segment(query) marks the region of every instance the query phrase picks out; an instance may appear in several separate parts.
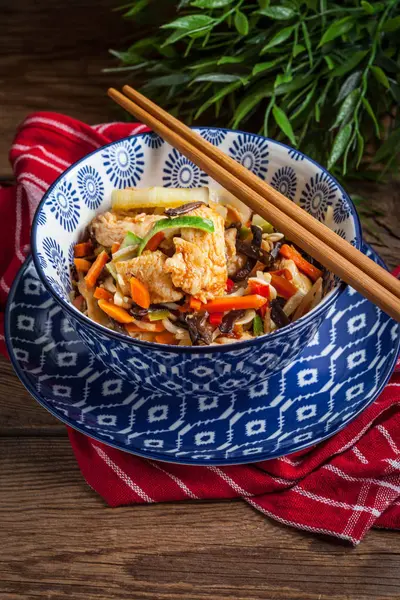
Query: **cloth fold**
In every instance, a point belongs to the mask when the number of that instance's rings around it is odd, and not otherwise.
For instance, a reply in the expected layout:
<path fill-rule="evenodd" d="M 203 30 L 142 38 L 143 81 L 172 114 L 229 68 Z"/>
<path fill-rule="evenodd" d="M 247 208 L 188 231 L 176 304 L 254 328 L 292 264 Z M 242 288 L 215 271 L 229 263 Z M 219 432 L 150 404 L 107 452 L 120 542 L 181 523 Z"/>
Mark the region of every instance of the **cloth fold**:
<path fill-rule="evenodd" d="M 358 544 L 372 526 L 400 530 L 400 360 L 394 374 L 380 397 L 357 418 L 333 437 L 309 449 L 284 457 L 252 464 L 222 467 L 210 466 L 203 467 L 169 464 L 138 457 L 104 445 L 68 427 L 69 438 L 81 471 L 87 482 L 111 506 L 142 503 L 204 499 L 240 498 L 264 514 L 278 521 L 304 530 L 331 535 L 354 544 Z M 44 193 L 55 179 L 72 163 L 106 143 L 148 130 L 143 124 L 108 123 L 92 127 L 63 115 L 42 112 L 31 115 L 21 124 L 10 152 L 10 158 L 16 181 L 13 187 L 0 189 L 0 203 L 2 251 L 0 255 L 0 350 L 5 354 L 3 323 L 5 303 L 14 277 L 29 253 L 29 233 L 34 212 Z"/>

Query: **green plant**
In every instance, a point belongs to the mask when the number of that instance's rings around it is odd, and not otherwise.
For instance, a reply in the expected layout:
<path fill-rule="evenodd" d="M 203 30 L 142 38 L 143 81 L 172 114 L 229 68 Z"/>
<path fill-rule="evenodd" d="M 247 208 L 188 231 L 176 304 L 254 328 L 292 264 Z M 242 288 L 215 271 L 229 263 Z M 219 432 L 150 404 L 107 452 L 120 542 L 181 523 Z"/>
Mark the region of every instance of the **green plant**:
<path fill-rule="evenodd" d="M 339 177 L 361 169 L 362 176 L 376 177 L 378 163 L 380 174 L 393 166 L 400 151 L 400 0 L 385 0 L 371 3 L 366 0 L 284 0 L 273 3 L 268 0 L 187 0 L 169 3 L 170 15 L 156 19 L 160 0 L 132 0 L 124 8 L 126 17 L 150 24 L 149 34 L 134 43 L 124 52 L 111 51 L 123 65 L 117 68 L 144 81 L 142 91 L 189 123 L 204 120 L 209 124 L 217 117 L 219 125 L 252 130 L 299 147 L 318 161 L 328 165 Z"/>

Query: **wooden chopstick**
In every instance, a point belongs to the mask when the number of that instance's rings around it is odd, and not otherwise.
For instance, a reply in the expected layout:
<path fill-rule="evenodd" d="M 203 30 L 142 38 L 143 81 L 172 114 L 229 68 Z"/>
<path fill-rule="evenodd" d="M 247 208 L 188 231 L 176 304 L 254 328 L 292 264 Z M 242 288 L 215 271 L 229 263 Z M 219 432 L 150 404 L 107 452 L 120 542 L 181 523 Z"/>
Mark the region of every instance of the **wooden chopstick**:
<path fill-rule="evenodd" d="M 272 223 L 275 227 L 331 271 L 348 283 L 367 298 L 376 304 L 396 320 L 400 321 L 400 303 L 398 298 L 381 284 L 367 271 L 363 271 L 350 261 L 325 243 L 324 237 L 319 238 L 292 217 L 270 202 L 241 179 L 242 172 L 250 173 L 235 161 L 226 168 L 212 156 L 205 152 L 202 147 L 194 145 L 167 124 L 160 120 L 116 90 L 110 88 L 108 92 L 110 97 L 134 116 L 150 127 L 169 143 L 201 168 L 225 188 L 242 200 L 252 209 Z M 289 201 L 290 205 L 296 206 Z M 277 192 L 281 197 L 286 198 Z"/>
<path fill-rule="evenodd" d="M 123 92 L 138 105 L 167 126 L 226 169 L 232 172 L 251 188 L 313 234 L 335 250 L 341 255 L 365 272 L 400 299 L 400 282 L 377 264 L 362 253 L 358 251 L 350 244 L 332 231 L 326 226 L 264 181 L 223 152 L 205 140 L 198 134 L 150 100 L 126 84 L 123 88 Z"/>

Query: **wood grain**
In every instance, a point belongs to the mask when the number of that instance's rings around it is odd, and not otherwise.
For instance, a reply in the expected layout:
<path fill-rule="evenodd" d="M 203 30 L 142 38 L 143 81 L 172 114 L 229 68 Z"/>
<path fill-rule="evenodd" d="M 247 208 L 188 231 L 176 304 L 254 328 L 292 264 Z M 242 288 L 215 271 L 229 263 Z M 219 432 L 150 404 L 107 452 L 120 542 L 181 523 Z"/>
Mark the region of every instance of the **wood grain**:
<path fill-rule="evenodd" d="M 0 439 L 0 470 L 2 482 L 0 489 L 0 542 L 7 545 L 7 551 L 0 553 L 0 597 L 9 599 L 38 597 L 86 599 L 193 600 L 253 600 L 278 598 L 288 600 L 400 599 L 400 536 L 386 532 L 372 532 L 361 546 L 354 549 L 278 525 L 241 502 L 167 504 L 109 509 L 83 482 L 66 439 L 23 438 L 19 439 Z"/>
<path fill-rule="evenodd" d="M 118 63 L 108 54 L 108 48 L 119 48 L 126 44 L 128 35 L 133 29 L 132 22 L 121 19 L 120 13 L 111 10 L 122 4 L 113 0 L 41 0 L 14 0 L 10 2 L 1 2 L 0 73 L 0 176 L 9 175 L 10 169 L 7 159 L 8 153 L 17 125 L 32 111 L 59 111 L 92 124 L 122 117 L 106 96 L 106 89 L 115 79 L 115 75 L 102 73 L 103 68 Z"/>
<path fill-rule="evenodd" d="M 10 365 L 2 358 L 0 364 L 0 600 L 52 599 L 99 600 L 400 600 L 400 535 L 386 531 L 372 531 L 357 549 L 280 526 L 241 502 L 167 504 L 109 509 L 83 480 L 66 437 L 65 428 L 32 399 L 15 376 Z M 105 121 L 117 115 L 105 94 L 106 86 L 116 83 L 113 77 L 100 72 L 108 59 L 107 48 L 126 45 L 122 39 L 132 28 L 110 10 L 118 0 L 15 0 L 1 3 L 0 74 L 0 175 L 11 176 L 7 155 L 16 126 L 31 110 L 59 110 L 92 123 Z M 364 230 L 391 266 L 400 261 L 400 188 L 368 185 L 355 188 L 369 197 L 373 206 L 381 210 L 382 216 L 371 220 L 371 230 Z"/>
<path fill-rule="evenodd" d="M 45 410 L 40 408 L 36 401 L 34 400 L 15 376 L 11 363 L 4 358 L 0 356 L 0 437 L 60 435 L 66 436 L 66 427 Z"/>

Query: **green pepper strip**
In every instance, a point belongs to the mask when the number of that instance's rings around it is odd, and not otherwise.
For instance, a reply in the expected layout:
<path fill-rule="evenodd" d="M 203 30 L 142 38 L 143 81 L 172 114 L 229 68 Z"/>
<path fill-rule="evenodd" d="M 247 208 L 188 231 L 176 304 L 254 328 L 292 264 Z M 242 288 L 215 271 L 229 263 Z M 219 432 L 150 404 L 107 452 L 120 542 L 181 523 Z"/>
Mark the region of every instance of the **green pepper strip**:
<path fill-rule="evenodd" d="M 257 314 L 253 321 L 253 332 L 254 336 L 259 337 L 257 336 L 263 335 L 264 331 L 263 323 L 261 317 Z"/>
<path fill-rule="evenodd" d="M 162 320 L 169 317 L 170 313 L 168 309 L 159 309 L 161 310 L 156 310 L 148 312 L 148 317 L 150 321 L 150 322 Z"/>
<path fill-rule="evenodd" d="M 142 238 L 141 238 L 129 230 L 121 244 L 119 249 L 122 249 L 129 246 L 133 246 L 138 245 L 142 242 Z"/>
<path fill-rule="evenodd" d="M 154 235 L 166 229 L 173 228 L 191 228 L 200 229 L 210 233 L 214 232 L 213 220 L 197 216 L 181 216 L 183 217 L 169 218 L 158 220 L 151 230 L 142 241 L 138 249 L 137 256 L 140 256 L 147 244 Z"/>

